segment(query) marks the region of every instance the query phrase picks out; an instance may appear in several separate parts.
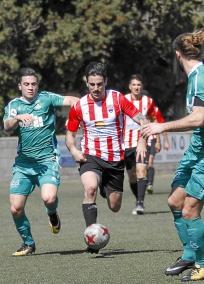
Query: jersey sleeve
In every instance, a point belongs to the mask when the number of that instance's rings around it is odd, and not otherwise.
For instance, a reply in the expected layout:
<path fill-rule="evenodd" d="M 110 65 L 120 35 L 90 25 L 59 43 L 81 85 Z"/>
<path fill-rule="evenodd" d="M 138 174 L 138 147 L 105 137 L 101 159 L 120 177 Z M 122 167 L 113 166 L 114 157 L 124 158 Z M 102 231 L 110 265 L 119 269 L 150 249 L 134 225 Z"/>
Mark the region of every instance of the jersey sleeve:
<path fill-rule="evenodd" d="M 63 104 L 64 100 L 64 96 L 54 93 L 50 92 L 47 92 L 51 101 L 51 104 L 55 107 L 64 105 Z"/>
<path fill-rule="evenodd" d="M 124 95 L 120 94 L 119 97 L 120 106 L 123 113 L 127 115 L 132 118 L 137 114 L 139 113 L 139 111 L 134 105 L 134 104 L 129 101 Z"/>
<path fill-rule="evenodd" d="M 203 79 L 201 75 L 199 76 L 198 74 L 197 79 L 197 81 L 195 85 L 195 97 L 199 98 L 201 101 L 204 101 L 204 88 Z"/>
<path fill-rule="evenodd" d="M 152 98 L 152 101 L 148 110 L 147 115 L 150 120 L 153 121 L 157 120 L 156 110 L 156 106 Z"/>
<path fill-rule="evenodd" d="M 4 110 L 4 114 L 3 119 L 4 121 L 8 119 L 13 118 L 17 115 L 17 105 L 13 104 L 15 103 L 10 102 L 5 108 Z"/>
<path fill-rule="evenodd" d="M 157 122 L 161 123 L 165 122 L 165 120 L 161 112 L 157 106 L 156 108 L 156 118 Z"/>
<path fill-rule="evenodd" d="M 77 106 L 78 104 L 74 105 L 70 108 L 70 110 L 68 118 L 66 125 L 66 129 L 72 132 L 76 132 L 78 130 L 81 120 L 81 119 L 78 113 L 77 112 Z"/>

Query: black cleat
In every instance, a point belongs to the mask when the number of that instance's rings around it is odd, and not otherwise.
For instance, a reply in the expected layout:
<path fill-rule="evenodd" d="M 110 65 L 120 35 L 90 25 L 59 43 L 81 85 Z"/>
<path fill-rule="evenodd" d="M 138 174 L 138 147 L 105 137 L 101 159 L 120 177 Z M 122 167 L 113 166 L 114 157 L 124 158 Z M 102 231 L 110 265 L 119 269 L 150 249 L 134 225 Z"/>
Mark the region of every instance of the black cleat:
<path fill-rule="evenodd" d="M 184 260 L 179 257 L 174 264 L 166 269 L 165 274 L 166 275 L 172 275 L 170 276 L 178 275 L 184 271 L 193 267 L 195 263 L 194 261 L 186 260 Z"/>
<path fill-rule="evenodd" d="M 143 202 L 138 202 L 136 205 L 136 214 L 139 215 L 143 215 L 144 213 L 144 207 Z"/>
<path fill-rule="evenodd" d="M 49 219 L 49 223 L 51 230 L 53 234 L 58 234 L 61 228 L 61 224 L 60 219 L 57 213 L 55 213 L 51 215 L 48 215 Z"/>
<path fill-rule="evenodd" d="M 26 256 L 31 254 L 35 252 L 36 249 L 35 244 L 30 245 L 22 244 L 22 245 L 17 251 L 12 254 L 14 256 Z"/>
<path fill-rule="evenodd" d="M 94 254 L 98 254 L 99 253 L 99 249 L 95 249 L 88 247 L 87 246 L 86 252 L 89 253 Z"/>

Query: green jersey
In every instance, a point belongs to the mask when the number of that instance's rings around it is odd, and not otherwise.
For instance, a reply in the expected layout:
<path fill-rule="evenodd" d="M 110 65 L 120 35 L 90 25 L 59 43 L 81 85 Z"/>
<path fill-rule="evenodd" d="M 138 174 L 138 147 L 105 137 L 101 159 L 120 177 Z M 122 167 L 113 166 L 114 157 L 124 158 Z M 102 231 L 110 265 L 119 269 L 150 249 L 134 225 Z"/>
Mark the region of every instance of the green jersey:
<path fill-rule="evenodd" d="M 57 143 L 55 131 L 55 118 L 54 107 L 63 105 L 64 97 L 60 95 L 53 93 L 45 91 L 40 91 L 37 95 L 34 100 L 30 102 L 22 97 L 14 99 L 5 107 L 5 111 L 4 120 L 12 118 L 20 114 L 30 114 L 33 118 L 33 122 L 29 126 L 24 124 L 20 122 L 17 128 L 18 135 L 19 139 L 18 144 L 16 162 L 20 167 L 28 163 L 35 163 L 49 160 L 54 157 L 57 153 Z"/>
<path fill-rule="evenodd" d="M 186 105 L 188 113 L 192 112 L 192 109 L 194 105 L 195 96 L 196 97 L 201 100 L 204 101 L 204 65 L 201 61 L 201 63 L 197 64 L 191 71 L 188 76 L 188 83 L 186 101 Z M 190 147 L 193 151 L 199 153 L 199 152 L 203 154 L 204 152 L 204 127 L 200 127 L 195 129 L 191 138 L 191 142 Z"/>

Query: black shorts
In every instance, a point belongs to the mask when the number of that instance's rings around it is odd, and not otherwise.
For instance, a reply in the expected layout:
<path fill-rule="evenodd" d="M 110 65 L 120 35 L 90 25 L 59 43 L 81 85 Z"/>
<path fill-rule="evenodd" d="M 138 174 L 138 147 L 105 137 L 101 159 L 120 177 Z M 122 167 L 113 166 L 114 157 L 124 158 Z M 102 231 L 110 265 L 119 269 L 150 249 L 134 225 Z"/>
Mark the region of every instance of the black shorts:
<path fill-rule="evenodd" d="M 149 146 L 147 146 L 147 151 L 149 155 L 155 156 L 156 152 L 155 143 L 156 145 L 156 138 L 155 138 L 151 140 L 151 145 Z"/>
<path fill-rule="evenodd" d="M 80 166 L 79 171 L 80 175 L 88 171 L 92 171 L 96 173 L 100 176 L 101 180 L 101 184 L 99 185 L 100 189 L 104 190 L 106 192 L 112 192 L 114 191 L 119 192 L 123 192 L 124 172 L 124 161 L 117 161 L 109 162 L 94 156 L 88 155 L 86 156 L 88 160 L 84 163 L 81 163 Z"/>
<path fill-rule="evenodd" d="M 125 166 L 127 170 L 131 170 L 132 168 L 136 166 L 136 157 L 137 152 L 136 151 L 136 147 L 132 148 L 129 148 L 125 149 Z M 146 156 L 144 159 L 144 164 L 147 164 L 148 158 L 148 153 L 147 151 Z M 141 157 L 140 157 L 138 162 L 137 163 L 142 163 L 141 161 Z"/>

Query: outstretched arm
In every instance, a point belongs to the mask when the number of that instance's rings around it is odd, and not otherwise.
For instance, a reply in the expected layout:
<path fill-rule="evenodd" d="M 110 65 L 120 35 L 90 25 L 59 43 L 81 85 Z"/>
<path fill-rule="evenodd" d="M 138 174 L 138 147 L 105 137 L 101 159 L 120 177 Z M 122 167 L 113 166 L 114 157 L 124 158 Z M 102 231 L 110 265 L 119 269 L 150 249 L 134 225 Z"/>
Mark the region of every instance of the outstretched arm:
<path fill-rule="evenodd" d="M 79 100 L 79 98 L 78 97 L 70 96 L 66 96 L 64 97 L 63 106 L 71 106 Z"/>
<path fill-rule="evenodd" d="M 166 131 L 184 131 L 193 129 L 199 127 L 203 127 L 204 125 L 204 107 L 199 107 L 195 106 L 197 107 L 193 107 L 193 109 L 192 113 L 191 113 L 185 117 L 178 120 L 162 123 L 151 123 L 143 126 L 142 129 L 142 134 L 145 136 L 149 136 L 153 134 L 157 134 L 162 133 Z"/>

